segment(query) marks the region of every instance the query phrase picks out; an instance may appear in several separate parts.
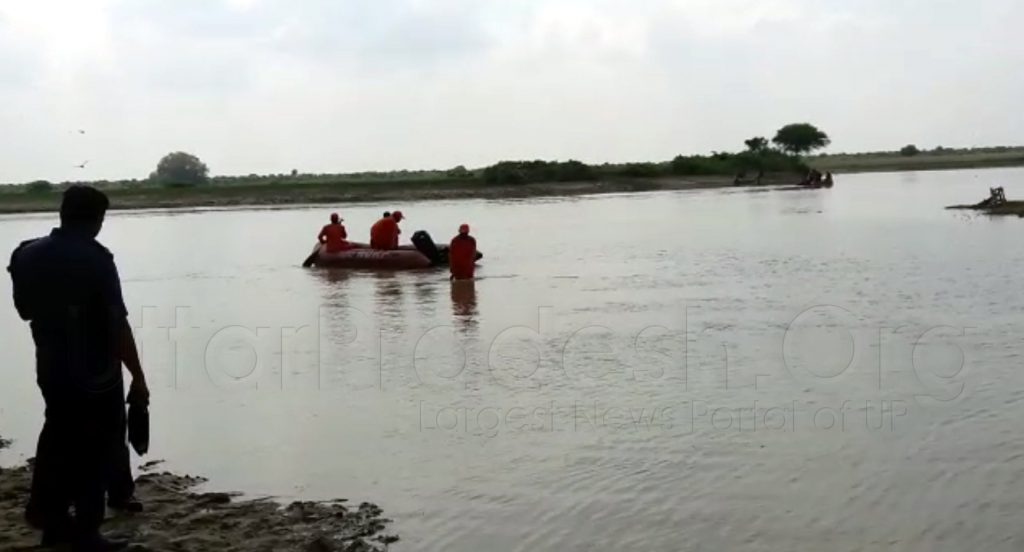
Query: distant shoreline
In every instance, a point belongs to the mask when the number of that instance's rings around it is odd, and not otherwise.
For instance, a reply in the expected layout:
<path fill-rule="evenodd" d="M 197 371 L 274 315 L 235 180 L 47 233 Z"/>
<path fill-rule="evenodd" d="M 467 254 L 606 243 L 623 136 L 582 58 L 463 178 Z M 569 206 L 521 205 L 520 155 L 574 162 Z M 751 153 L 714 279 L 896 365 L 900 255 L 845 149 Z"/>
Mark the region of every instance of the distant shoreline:
<path fill-rule="evenodd" d="M 432 180 L 341 180 L 330 182 L 306 183 L 272 180 L 267 183 L 232 184 L 217 180 L 207 185 L 191 187 L 164 187 L 148 184 L 133 186 L 98 186 L 111 196 L 112 210 L 263 207 L 383 202 L 398 204 L 409 201 L 469 199 L 495 200 L 574 196 L 611 193 L 625 193 L 742 187 L 753 187 L 752 182 L 735 187 L 733 175 L 700 175 L 696 176 L 663 176 L 644 178 L 602 178 L 594 181 L 511 184 L 488 184 L 472 178 Z M 862 173 L 996 168 L 1024 166 L 1024 147 L 997 152 L 954 151 L 947 153 L 929 152 L 907 157 L 896 153 L 813 156 L 804 159 L 806 164 L 823 172 L 833 172 L 838 175 Z M 37 191 L 13 187 L 0 192 L 0 215 L 57 211 L 60 199 L 59 188 Z M 794 185 L 801 179 L 797 174 L 775 173 L 763 177 L 761 186 Z"/>
<path fill-rule="evenodd" d="M 566 197 L 597 194 L 666 191 L 736 187 L 732 177 L 709 176 L 696 178 L 666 178 L 498 185 L 433 183 L 429 185 L 388 183 L 332 184 L 277 184 L 250 186 L 233 186 L 215 185 L 191 188 L 162 188 L 114 189 L 106 190 L 110 197 L 112 210 L 257 207 L 389 202 L 397 205 L 410 201 L 449 200 L 462 199 L 509 200 L 539 197 Z M 54 212 L 59 206 L 60 194 L 56 192 L 28 193 L 0 193 L 0 214 Z M 792 184 L 799 179 L 792 175 L 763 178 L 762 186 Z"/>
<path fill-rule="evenodd" d="M 1003 151 L 974 151 L 948 150 L 943 152 L 929 151 L 910 156 L 901 155 L 897 152 L 881 153 L 820 155 L 804 158 L 808 165 L 821 171 L 829 171 L 844 174 L 874 172 L 894 172 L 940 170 L 974 169 L 1024 166 L 1024 148 L 1007 148 Z"/>

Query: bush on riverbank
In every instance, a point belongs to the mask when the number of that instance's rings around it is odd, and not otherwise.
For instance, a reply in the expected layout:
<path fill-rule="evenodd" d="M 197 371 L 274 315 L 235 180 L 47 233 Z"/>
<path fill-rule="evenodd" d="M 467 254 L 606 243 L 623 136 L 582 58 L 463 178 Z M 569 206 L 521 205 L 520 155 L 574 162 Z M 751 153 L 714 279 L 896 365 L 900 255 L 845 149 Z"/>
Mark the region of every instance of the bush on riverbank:
<path fill-rule="evenodd" d="M 615 177 L 638 178 L 654 178 L 663 177 L 669 175 L 670 173 L 668 164 L 648 163 L 629 163 L 622 165 L 607 165 L 602 167 L 602 173 Z"/>
<path fill-rule="evenodd" d="M 25 191 L 29 193 L 47 193 L 53 191 L 54 187 L 53 184 L 48 181 L 44 180 L 39 180 L 31 182 L 25 185 Z"/>
<path fill-rule="evenodd" d="M 474 172 L 469 170 L 463 165 L 459 165 L 451 169 L 446 172 L 446 176 L 450 178 L 457 178 L 461 179 L 466 178 L 472 178 L 475 176 Z"/>
<path fill-rule="evenodd" d="M 807 165 L 798 157 L 773 150 L 763 150 L 761 151 L 747 151 L 736 154 L 726 153 L 716 153 L 710 156 L 678 156 L 672 160 L 669 166 L 670 173 L 679 176 L 721 175 L 728 176 L 749 172 L 802 173 L 807 171 Z"/>
<path fill-rule="evenodd" d="M 733 176 L 744 173 L 763 171 L 767 173 L 805 173 L 808 169 L 800 158 L 777 150 L 761 148 L 755 151 L 746 151 L 739 153 L 716 152 L 711 155 L 678 156 L 666 163 L 633 163 L 593 166 L 576 161 L 559 162 L 533 161 L 503 161 L 484 169 L 482 175 L 484 183 L 497 185 L 551 182 L 580 182 L 597 180 L 603 178 L 656 178 L 672 176 Z"/>
<path fill-rule="evenodd" d="M 485 183 L 490 184 L 521 184 L 547 182 L 576 182 L 597 180 L 599 175 L 596 170 L 590 166 L 575 160 L 564 162 L 536 161 L 503 161 L 484 169 L 482 176 Z"/>

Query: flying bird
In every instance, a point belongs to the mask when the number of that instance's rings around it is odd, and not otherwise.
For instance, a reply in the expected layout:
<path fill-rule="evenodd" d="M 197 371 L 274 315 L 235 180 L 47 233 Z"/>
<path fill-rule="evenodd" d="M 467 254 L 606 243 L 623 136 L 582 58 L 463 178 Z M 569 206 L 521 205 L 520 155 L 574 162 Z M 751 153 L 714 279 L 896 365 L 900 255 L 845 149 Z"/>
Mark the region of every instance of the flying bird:
<path fill-rule="evenodd" d="M 81 129 L 79 129 L 78 132 L 79 134 L 83 134 L 83 135 L 85 134 L 85 130 Z"/>
<path fill-rule="evenodd" d="M 87 160 L 82 163 L 74 166 L 77 168 L 82 169 L 86 168 L 86 165 L 90 162 Z"/>

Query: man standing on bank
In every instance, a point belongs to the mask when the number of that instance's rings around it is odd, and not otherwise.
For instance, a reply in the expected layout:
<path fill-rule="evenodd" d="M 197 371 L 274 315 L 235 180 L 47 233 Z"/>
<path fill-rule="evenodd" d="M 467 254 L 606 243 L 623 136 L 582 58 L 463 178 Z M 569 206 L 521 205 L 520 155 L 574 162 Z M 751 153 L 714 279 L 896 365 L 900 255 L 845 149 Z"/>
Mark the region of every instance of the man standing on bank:
<path fill-rule="evenodd" d="M 96 241 L 110 202 L 104 193 L 88 186 L 72 186 L 65 191 L 60 211 L 61 225 L 47 236 L 22 243 L 12 255 L 10 267 L 16 307 L 21 317 L 29 322 L 36 347 L 37 381 L 45 401 L 45 419 L 37 447 L 30 501 L 25 514 L 29 522 L 42 528 L 44 547 L 70 542 L 74 551 L 102 551 L 123 549 L 127 544 L 104 539 L 99 530 L 104 517 L 104 497 L 118 462 L 123 462 L 125 416 L 122 362 L 132 377 L 128 401 L 148 402 L 149 394 L 124 302 L 118 273 L 111 253 Z M 73 503 L 74 519 L 68 512 Z"/>

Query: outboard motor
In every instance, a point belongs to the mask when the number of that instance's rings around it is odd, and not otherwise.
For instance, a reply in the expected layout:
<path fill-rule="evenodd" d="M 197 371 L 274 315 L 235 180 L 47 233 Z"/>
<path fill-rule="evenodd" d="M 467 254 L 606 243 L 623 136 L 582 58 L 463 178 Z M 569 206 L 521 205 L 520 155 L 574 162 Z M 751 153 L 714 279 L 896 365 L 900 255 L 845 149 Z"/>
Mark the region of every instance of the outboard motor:
<path fill-rule="evenodd" d="M 423 230 L 419 230 L 412 235 L 411 240 L 417 250 L 429 259 L 435 265 L 441 265 L 446 264 L 447 259 L 438 248 L 427 231 Z"/>

